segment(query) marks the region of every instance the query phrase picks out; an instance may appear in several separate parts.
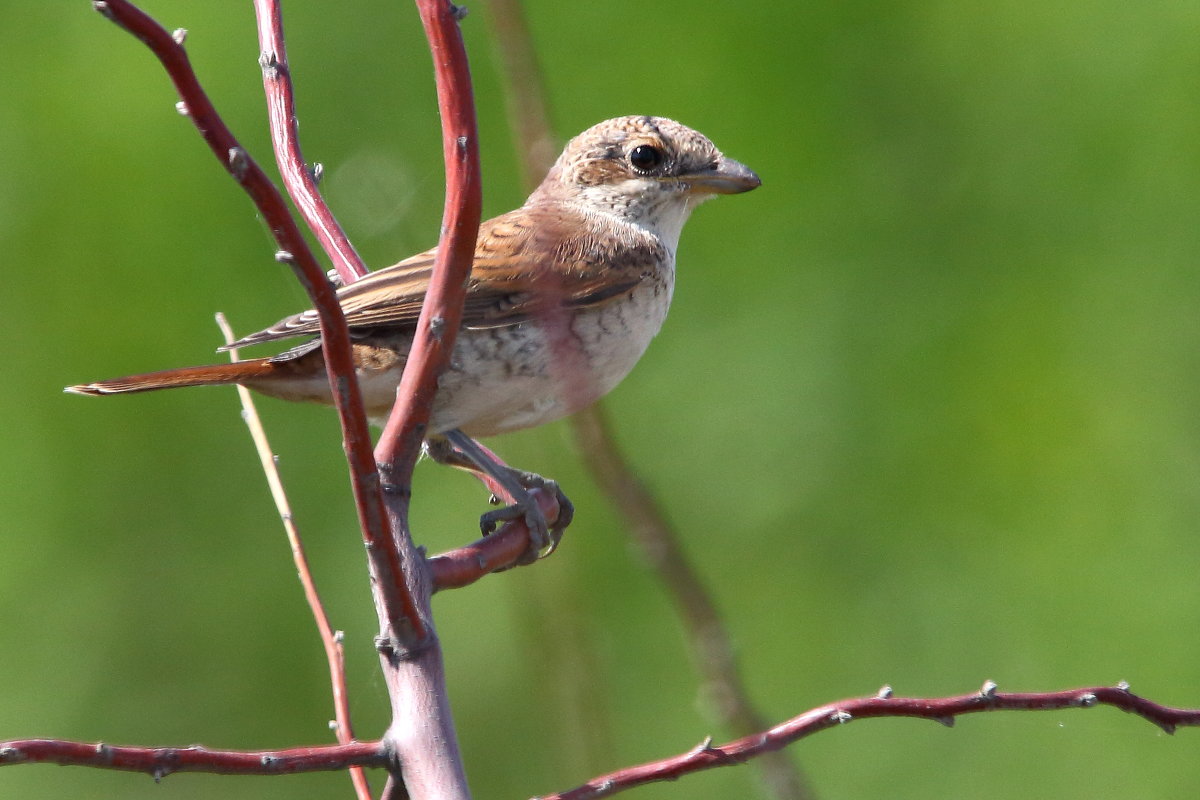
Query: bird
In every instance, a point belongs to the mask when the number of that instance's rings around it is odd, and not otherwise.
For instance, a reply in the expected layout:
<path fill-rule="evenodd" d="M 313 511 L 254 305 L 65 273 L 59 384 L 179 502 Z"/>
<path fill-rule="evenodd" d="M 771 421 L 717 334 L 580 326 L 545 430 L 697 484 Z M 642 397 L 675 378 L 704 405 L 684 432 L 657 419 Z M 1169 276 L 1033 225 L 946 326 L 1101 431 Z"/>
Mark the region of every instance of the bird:
<path fill-rule="evenodd" d="M 715 195 L 748 192 L 762 183 L 750 168 L 725 156 L 706 136 L 672 119 L 652 116 L 623 116 L 598 123 L 570 140 L 543 180 L 519 208 L 481 223 L 466 291 L 463 318 L 448 368 L 440 377 L 427 431 L 426 452 L 438 460 L 498 477 L 497 471 L 479 464 L 467 441 L 549 423 L 586 407 L 613 389 L 633 368 L 663 324 L 673 295 L 679 234 L 695 207 Z M 409 351 L 437 252 L 436 247 L 369 274 L 337 291 L 352 339 L 353 357 L 367 415 L 375 425 L 387 420 Z M 64 391 L 84 395 L 113 395 L 189 386 L 240 384 L 259 393 L 287 400 L 333 404 L 322 353 L 317 312 L 309 309 L 220 348 L 224 350 L 305 337 L 310 339 L 277 355 L 220 364 L 163 370 L 71 386 Z M 508 487 L 543 485 L 537 475 L 512 471 L 503 474 Z M 502 518 L 492 511 L 490 525 Z"/>

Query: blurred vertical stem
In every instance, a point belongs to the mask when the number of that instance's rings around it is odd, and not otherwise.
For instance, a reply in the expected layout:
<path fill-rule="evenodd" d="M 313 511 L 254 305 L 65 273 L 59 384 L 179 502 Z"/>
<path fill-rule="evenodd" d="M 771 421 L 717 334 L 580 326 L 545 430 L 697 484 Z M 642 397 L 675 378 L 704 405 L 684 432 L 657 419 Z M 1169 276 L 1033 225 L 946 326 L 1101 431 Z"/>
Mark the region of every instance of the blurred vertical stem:
<path fill-rule="evenodd" d="M 614 441 L 602 404 L 597 403 L 571 417 L 569 422 L 579 455 L 597 483 L 621 517 L 648 564 L 656 570 L 676 604 L 697 669 L 701 674 L 707 706 L 718 722 L 737 737 L 768 729 L 769 725 L 752 704 L 739 673 L 732 642 L 713 601 L 679 545 L 679 538 L 658 504 L 634 472 Z M 552 165 L 557 149 L 549 118 L 544 82 L 520 0 L 487 0 L 506 87 L 506 104 L 526 188 L 532 191 Z M 780 800 L 804 800 L 814 796 L 794 762 L 782 751 L 765 753 L 753 762 L 769 794 Z"/>

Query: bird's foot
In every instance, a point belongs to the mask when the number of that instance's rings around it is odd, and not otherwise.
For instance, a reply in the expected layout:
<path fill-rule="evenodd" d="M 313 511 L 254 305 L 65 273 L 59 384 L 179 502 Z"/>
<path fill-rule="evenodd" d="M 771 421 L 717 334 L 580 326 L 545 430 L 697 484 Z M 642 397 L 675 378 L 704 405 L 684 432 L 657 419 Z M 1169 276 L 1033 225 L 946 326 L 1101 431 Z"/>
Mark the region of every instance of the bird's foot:
<path fill-rule="evenodd" d="M 551 554 L 557 547 L 565 530 L 572 520 L 574 512 L 573 505 L 556 482 L 533 473 L 511 470 L 510 477 L 520 486 L 520 492 L 513 492 L 516 501 L 510 505 L 484 513 L 480 518 L 480 527 L 485 536 L 494 533 L 499 526 L 508 521 L 523 520 L 529 530 L 530 542 L 529 550 L 517 560 L 516 565 L 526 565 Z M 548 522 L 536 498 L 530 490 L 540 490 L 553 495 L 558 506 L 558 512 L 552 524 Z"/>
<path fill-rule="evenodd" d="M 574 507 L 555 481 L 507 466 L 482 446 L 457 429 L 426 440 L 426 452 L 436 461 L 473 472 L 493 489 L 511 498 L 512 504 L 483 514 L 480 519 L 480 527 L 485 536 L 494 533 L 502 523 L 517 520 L 523 521 L 528 528 L 530 540 L 529 548 L 514 565 L 525 565 L 550 555 L 556 548 L 573 517 Z M 531 489 L 554 496 L 558 506 L 558 512 L 552 524 L 548 522 L 545 515 Z M 500 502 L 494 494 L 492 502 Z"/>

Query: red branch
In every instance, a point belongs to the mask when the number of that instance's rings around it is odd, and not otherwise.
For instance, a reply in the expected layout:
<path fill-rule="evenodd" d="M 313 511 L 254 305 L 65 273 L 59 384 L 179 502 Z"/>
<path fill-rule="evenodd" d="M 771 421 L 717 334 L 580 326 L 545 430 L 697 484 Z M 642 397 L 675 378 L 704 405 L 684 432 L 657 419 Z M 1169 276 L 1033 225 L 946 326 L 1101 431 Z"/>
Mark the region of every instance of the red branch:
<path fill-rule="evenodd" d="M 142 748 L 56 740 L 28 739 L 0 742 L 0 765 L 23 763 L 51 763 L 66 766 L 81 766 L 147 773 L 158 780 L 174 772 L 186 771 L 225 774 L 264 775 L 341 770 L 354 766 L 385 766 L 390 758 L 379 742 L 371 742 L 265 751 L 235 751 L 213 750 L 198 746 L 182 748 Z"/>
<path fill-rule="evenodd" d="M 471 78 L 464 44 L 458 25 L 458 8 L 445 0 L 416 0 L 433 58 L 439 107 L 442 122 L 446 188 L 442 228 L 430 285 L 418 322 L 414 340 L 397 394 L 397 400 L 376 451 L 376 459 L 383 469 L 394 470 L 389 477 L 399 485 L 407 486 L 427 427 L 438 376 L 448 364 L 462 318 L 467 279 L 471 271 L 482 206 L 481 179 L 477 131 Z"/>
<path fill-rule="evenodd" d="M 161 62 L 175 86 L 186 111 L 218 159 L 253 200 L 282 250 L 276 258 L 292 267 L 319 314 L 326 367 L 341 425 L 359 521 L 376 574 L 381 600 L 397 630 L 412 630 L 417 639 L 425 636 L 425 627 L 404 584 L 401 557 L 391 538 L 354 367 L 348 329 L 334 289 L 324 274 L 275 186 L 241 146 L 215 110 L 195 76 L 183 46 L 148 15 L 125 0 L 99 0 L 93 4 L 96 9 L 147 45 Z"/>
<path fill-rule="evenodd" d="M 299 144 L 294 96 L 284 40 L 281 9 L 277 0 L 255 0 L 264 85 L 277 163 L 290 196 L 302 216 L 333 263 L 344 284 L 349 284 L 367 274 L 368 270 L 317 190 L 317 177 L 304 161 Z"/>
<path fill-rule="evenodd" d="M 531 545 L 528 528 L 523 519 L 507 523 L 495 532 L 470 544 L 433 557 L 428 562 L 433 575 L 434 591 L 465 587 L 498 570 L 516 565 L 519 560 L 528 553 Z M 557 519 L 559 508 L 557 499 L 552 493 L 539 489 L 532 489 L 529 494 L 539 505 L 545 519 L 550 520 Z"/>
<path fill-rule="evenodd" d="M 885 687 L 876 696 L 850 699 L 812 709 L 766 731 L 717 746 L 706 740 L 692 750 L 677 756 L 624 769 L 599 777 L 571 790 L 541 797 L 537 800 L 592 800 L 652 782 L 672 780 L 702 770 L 741 763 L 764 752 L 775 750 L 823 730 L 862 719 L 880 717 L 912 717 L 930 719 L 952 726 L 957 715 L 1002 710 L 1044 711 L 1107 705 L 1138 715 L 1172 734 L 1179 725 L 1200 726 L 1200 710 L 1166 707 L 1132 694 L 1124 684 L 1114 687 L 1098 687 L 1041 693 L 999 693 L 994 683 L 987 681 L 978 693 L 946 698 L 899 698 L 891 696 L 891 687 Z"/>

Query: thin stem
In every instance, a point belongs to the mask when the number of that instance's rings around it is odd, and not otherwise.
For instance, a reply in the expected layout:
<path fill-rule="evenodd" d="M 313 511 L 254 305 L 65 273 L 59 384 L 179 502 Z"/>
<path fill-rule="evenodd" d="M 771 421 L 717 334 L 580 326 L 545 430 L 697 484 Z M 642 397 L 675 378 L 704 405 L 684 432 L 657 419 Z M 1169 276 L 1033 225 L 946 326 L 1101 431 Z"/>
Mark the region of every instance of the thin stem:
<path fill-rule="evenodd" d="M 219 774 L 272 775 L 343 770 L 353 766 L 385 767 L 390 757 L 380 742 L 371 742 L 259 751 L 215 750 L 199 746 L 180 748 L 150 748 L 43 739 L 0 741 L 0 766 L 19 763 L 48 763 L 66 766 L 80 766 L 146 773 L 159 780 L 172 773 L 185 771 Z"/>
<path fill-rule="evenodd" d="M 299 144 L 295 98 L 287 57 L 279 0 L 254 0 L 261 53 L 260 58 L 276 160 L 289 195 L 324 251 L 329 256 L 344 284 L 349 284 L 368 273 L 367 268 L 318 191 L 316 173 L 305 163 Z"/>
<path fill-rule="evenodd" d="M 317 588 L 279 471 L 275 457 L 251 394 L 245 387 L 238 385 L 237 390 L 243 410 L 243 418 L 247 425 L 271 493 L 286 534 L 300 581 L 324 648 L 328 665 L 335 716 L 334 729 L 338 742 L 344 744 L 352 743 L 354 739 L 347 693 L 342 633 L 333 629 Z M 361 800 L 372 800 L 365 772 L 361 767 L 355 766 L 349 770 L 357 797 Z M 218 312 L 215 318 L 227 345 L 236 339 L 224 315 Z M 239 361 L 238 349 L 230 349 L 229 353 L 230 361 Z"/>

